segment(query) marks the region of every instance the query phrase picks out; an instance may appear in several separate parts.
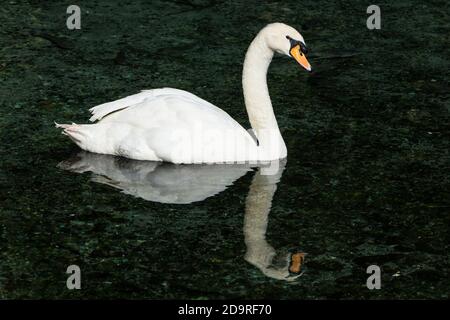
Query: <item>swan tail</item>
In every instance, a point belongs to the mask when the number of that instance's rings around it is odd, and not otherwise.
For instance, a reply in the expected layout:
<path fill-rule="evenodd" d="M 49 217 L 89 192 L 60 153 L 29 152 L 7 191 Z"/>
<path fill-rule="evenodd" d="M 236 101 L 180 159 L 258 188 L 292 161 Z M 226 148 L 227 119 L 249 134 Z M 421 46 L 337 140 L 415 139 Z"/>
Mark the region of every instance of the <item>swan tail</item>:
<path fill-rule="evenodd" d="M 55 122 L 55 127 L 57 128 L 61 128 L 63 129 L 62 134 L 67 136 L 81 148 L 86 150 L 86 148 L 85 144 L 88 137 L 88 133 L 86 129 L 85 130 L 85 125 L 79 125 L 75 123 L 69 124 L 59 124 Z"/>

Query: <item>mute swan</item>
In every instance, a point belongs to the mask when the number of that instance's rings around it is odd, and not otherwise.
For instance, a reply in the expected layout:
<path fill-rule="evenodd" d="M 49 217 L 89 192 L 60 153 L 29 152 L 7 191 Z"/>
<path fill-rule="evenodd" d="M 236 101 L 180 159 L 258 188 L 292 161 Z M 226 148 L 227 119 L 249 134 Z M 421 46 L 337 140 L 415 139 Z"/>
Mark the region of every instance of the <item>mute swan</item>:
<path fill-rule="evenodd" d="M 94 124 L 56 124 L 56 127 L 64 129 L 62 133 L 68 136 L 82 149 L 96 153 L 116 155 L 139 160 L 165 161 L 175 163 L 216 163 L 262 161 L 268 161 L 285 158 L 287 154 L 286 146 L 279 130 L 272 106 L 266 80 L 267 70 L 275 52 L 292 57 L 307 70 L 311 72 L 311 67 L 305 56 L 307 49 L 302 35 L 292 27 L 281 23 L 272 23 L 263 28 L 254 39 L 247 50 L 243 67 L 242 83 L 246 108 L 253 131 L 249 133 L 223 110 L 189 92 L 171 88 L 167 88 L 148 90 L 114 101 L 99 105 L 90 109 L 92 122 L 99 121 Z"/>

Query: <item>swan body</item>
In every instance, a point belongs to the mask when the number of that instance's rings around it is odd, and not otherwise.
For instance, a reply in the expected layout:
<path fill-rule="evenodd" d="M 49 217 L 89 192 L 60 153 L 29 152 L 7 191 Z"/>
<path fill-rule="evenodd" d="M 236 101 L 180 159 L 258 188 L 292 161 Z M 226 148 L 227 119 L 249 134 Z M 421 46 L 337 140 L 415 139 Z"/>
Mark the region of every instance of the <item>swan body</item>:
<path fill-rule="evenodd" d="M 310 66 L 305 57 L 306 49 L 303 38 L 295 29 L 284 24 L 274 22 L 261 30 L 250 45 L 244 62 L 242 82 L 247 111 L 252 128 L 250 133 L 223 110 L 189 92 L 177 89 L 167 88 L 148 90 L 114 101 L 99 105 L 90 109 L 92 115 L 90 119 L 95 124 L 55 124 L 63 130 L 63 134 L 67 135 L 82 149 L 90 152 L 122 156 L 138 160 L 164 161 L 174 163 L 227 163 L 261 161 L 270 161 L 285 158 L 287 154 L 286 146 L 279 130 L 270 99 L 266 78 L 267 70 L 275 52 L 290 55 L 309 71 Z"/>

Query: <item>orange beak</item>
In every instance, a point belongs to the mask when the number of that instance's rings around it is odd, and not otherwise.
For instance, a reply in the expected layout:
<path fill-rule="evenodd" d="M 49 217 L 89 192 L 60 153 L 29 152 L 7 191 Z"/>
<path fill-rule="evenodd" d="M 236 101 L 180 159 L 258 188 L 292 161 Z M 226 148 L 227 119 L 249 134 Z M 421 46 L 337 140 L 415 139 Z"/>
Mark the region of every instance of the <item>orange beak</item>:
<path fill-rule="evenodd" d="M 290 53 L 293 58 L 303 67 L 308 71 L 311 72 L 311 66 L 307 59 L 306 58 L 305 54 L 301 51 L 300 45 L 296 45 L 290 49 Z"/>

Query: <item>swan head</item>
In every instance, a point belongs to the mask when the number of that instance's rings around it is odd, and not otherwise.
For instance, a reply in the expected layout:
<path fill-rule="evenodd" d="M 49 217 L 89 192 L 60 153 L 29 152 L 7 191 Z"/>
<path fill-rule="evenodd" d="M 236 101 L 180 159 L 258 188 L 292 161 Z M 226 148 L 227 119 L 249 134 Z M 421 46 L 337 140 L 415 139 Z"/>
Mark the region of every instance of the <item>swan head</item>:
<path fill-rule="evenodd" d="M 303 37 L 297 30 L 292 27 L 282 23 L 273 23 L 266 26 L 262 31 L 264 37 L 267 45 L 273 51 L 293 58 L 304 68 L 311 73 L 311 66 L 306 57 L 308 51 Z"/>

